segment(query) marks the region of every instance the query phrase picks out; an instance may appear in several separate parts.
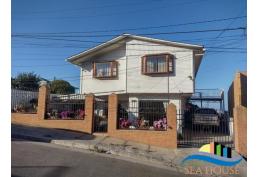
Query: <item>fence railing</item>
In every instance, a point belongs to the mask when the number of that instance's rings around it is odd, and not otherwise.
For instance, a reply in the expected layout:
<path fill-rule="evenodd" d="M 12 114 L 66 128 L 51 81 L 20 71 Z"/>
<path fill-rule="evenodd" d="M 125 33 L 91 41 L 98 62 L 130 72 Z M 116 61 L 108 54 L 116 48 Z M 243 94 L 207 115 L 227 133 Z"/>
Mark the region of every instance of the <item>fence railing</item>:
<path fill-rule="evenodd" d="M 218 117 L 213 116 L 215 115 L 211 115 L 205 114 L 201 115 L 194 112 L 189 112 L 185 112 L 180 114 L 177 114 L 177 131 L 178 145 L 180 146 L 184 146 L 199 147 L 205 144 L 207 144 L 211 142 L 218 142 L 224 145 L 231 147 L 233 147 L 233 139 L 232 126 L 233 120 L 228 117 L 227 114 L 223 114 L 219 115 L 218 113 Z"/>
<path fill-rule="evenodd" d="M 192 98 L 223 98 L 224 96 L 224 91 L 220 89 L 196 89 L 193 95 L 192 94 Z"/>
<path fill-rule="evenodd" d="M 39 93 L 38 89 L 13 89 L 12 87 L 11 92 L 11 112 L 14 113 L 37 113 L 38 101 L 38 93 Z"/>
<path fill-rule="evenodd" d="M 70 94 L 66 95 L 50 94 L 50 96 L 47 105 L 46 119 L 57 119 L 61 120 L 66 119 L 77 120 L 81 120 L 85 118 L 85 95 L 83 94 Z"/>
<path fill-rule="evenodd" d="M 117 124 L 118 129 L 128 129 L 132 130 L 136 129 L 145 130 L 167 130 L 167 120 L 166 111 L 168 103 L 167 101 L 147 100 L 141 100 L 134 102 L 128 103 L 128 101 L 124 102 L 119 102 L 118 107 L 118 126 Z"/>

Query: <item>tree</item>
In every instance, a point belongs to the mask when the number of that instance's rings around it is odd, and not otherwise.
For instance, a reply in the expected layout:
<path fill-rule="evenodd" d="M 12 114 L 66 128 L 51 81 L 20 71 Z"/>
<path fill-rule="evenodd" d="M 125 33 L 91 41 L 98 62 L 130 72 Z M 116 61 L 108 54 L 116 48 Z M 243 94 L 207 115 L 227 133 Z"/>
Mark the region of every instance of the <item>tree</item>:
<path fill-rule="evenodd" d="M 75 92 L 75 88 L 68 82 L 64 80 L 53 80 L 52 82 L 51 80 L 50 87 L 51 93 L 60 94 L 70 94 Z"/>
<path fill-rule="evenodd" d="M 25 89 L 37 89 L 38 87 L 38 82 L 41 80 L 39 75 L 38 75 L 33 72 L 24 72 L 17 75 L 17 76 L 13 78 L 12 76 L 11 80 L 11 84 L 12 88 Z"/>

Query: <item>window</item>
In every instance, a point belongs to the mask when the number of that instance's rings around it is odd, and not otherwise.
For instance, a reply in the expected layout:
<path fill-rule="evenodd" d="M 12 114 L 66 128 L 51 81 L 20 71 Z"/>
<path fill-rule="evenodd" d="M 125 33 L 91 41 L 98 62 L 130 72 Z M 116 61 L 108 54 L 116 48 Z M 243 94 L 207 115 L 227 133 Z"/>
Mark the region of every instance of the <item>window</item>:
<path fill-rule="evenodd" d="M 98 78 L 107 78 L 116 77 L 117 75 L 117 62 L 115 61 L 110 61 L 112 62 L 107 62 L 93 63 L 93 77 Z"/>
<path fill-rule="evenodd" d="M 173 68 L 172 55 L 168 54 L 158 54 L 156 55 L 147 55 L 142 57 L 142 73 L 145 74 L 166 73 L 169 73 L 173 71 Z"/>

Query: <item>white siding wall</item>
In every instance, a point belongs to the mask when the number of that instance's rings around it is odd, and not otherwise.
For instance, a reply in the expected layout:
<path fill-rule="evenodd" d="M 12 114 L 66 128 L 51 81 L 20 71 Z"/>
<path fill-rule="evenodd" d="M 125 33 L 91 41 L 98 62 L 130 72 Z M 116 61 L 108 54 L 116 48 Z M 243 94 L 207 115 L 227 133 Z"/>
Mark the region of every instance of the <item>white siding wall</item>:
<path fill-rule="evenodd" d="M 168 83 L 169 85 L 169 93 L 193 93 L 194 87 L 194 82 L 188 77 L 190 76 L 194 79 L 193 72 L 193 51 L 189 49 L 160 45 L 153 43 L 146 42 L 135 40 L 129 40 L 127 44 L 119 48 L 107 53 L 97 57 L 93 58 L 88 62 L 84 66 L 81 73 L 84 77 L 81 77 L 81 93 L 96 93 L 109 94 L 113 92 L 120 93 L 168 93 Z M 142 75 L 141 72 L 141 56 L 148 54 L 163 53 L 167 52 L 171 53 L 175 57 L 174 64 L 174 73 L 169 76 L 169 80 L 166 74 L 154 76 Z M 101 80 L 93 78 L 92 75 L 93 70 L 92 67 L 92 60 L 99 61 L 107 61 L 114 60 L 118 61 L 118 79 L 110 80 Z M 139 44 L 139 43 L 144 45 L 132 45 L 130 44 Z M 126 65 L 127 67 L 127 80 L 126 77 Z"/>
<path fill-rule="evenodd" d="M 132 40 L 127 42 L 126 50 L 126 54 L 128 59 L 127 92 L 130 93 L 168 93 L 168 82 L 169 84 L 169 93 L 193 93 L 193 81 L 189 77 L 190 75 L 193 79 L 193 54 L 192 50 L 175 47 L 158 45 L 154 43 L 145 42 L 136 40 Z M 165 53 L 168 52 L 175 56 L 174 66 L 174 73 L 170 75 L 168 81 L 168 76 L 164 75 L 150 76 L 141 74 L 141 56 L 148 54 Z M 131 45 L 133 44 L 145 44 L 143 45 Z"/>
<path fill-rule="evenodd" d="M 105 54 L 94 58 L 93 57 L 91 61 L 85 63 L 82 71 L 81 84 L 82 90 L 81 88 L 81 93 L 96 93 L 96 95 L 98 95 L 98 93 L 106 94 L 101 92 L 111 93 L 114 92 L 121 93 L 125 92 L 126 75 L 125 74 L 126 69 L 125 50 L 125 46 L 123 46 Z M 93 69 L 92 62 L 93 60 L 97 62 L 98 61 L 107 61 L 116 60 L 118 63 L 118 77 L 117 79 L 105 80 L 97 79 L 92 77 L 93 73 Z"/>

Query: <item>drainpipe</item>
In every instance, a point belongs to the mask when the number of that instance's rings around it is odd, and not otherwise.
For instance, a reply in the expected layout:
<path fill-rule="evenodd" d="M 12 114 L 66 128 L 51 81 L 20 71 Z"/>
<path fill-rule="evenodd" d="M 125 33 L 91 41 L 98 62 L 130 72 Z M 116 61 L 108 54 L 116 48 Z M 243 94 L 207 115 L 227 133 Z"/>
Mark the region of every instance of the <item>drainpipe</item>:
<path fill-rule="evenodd" d="M 83 83 L 82 85 L 83 75 L 82 68 L 80 68 L 80 94 L 82 94 L 82 89 L 83 91 L 82 87 Z"/>
<path fill-rule="evenodd" d="M 125 56 L 126 58 L 126 82 L 125 80 L 126 84 L 125 82 L 126 88 L 126 94 L 127 92 L 127 66 L 128 62 L 127 64 L 128 60 L 127 55 Z"/>

